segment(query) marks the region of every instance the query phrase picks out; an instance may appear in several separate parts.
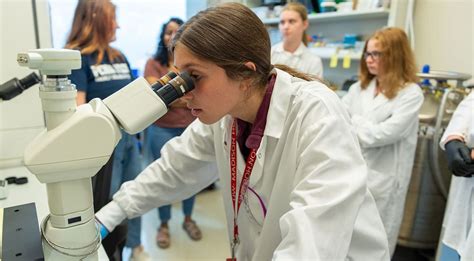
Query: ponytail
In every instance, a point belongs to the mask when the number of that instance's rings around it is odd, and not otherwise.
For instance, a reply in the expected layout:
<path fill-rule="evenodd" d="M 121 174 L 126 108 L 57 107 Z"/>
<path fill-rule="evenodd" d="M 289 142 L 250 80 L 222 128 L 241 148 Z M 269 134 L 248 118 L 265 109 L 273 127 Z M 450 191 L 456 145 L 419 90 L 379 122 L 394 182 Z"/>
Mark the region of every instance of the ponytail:
<path fill-rule="evenodd" d="M 286 65 L 280 64 L 275 64 L 274 67 L 278 69 L 282 70 L 288 73 L 294 77 L 296 77 L 302 79 L 306 81 L 318 81 L 324 83 L 324 82 L 322 79 L 315 75 L 303 73 Z"/>

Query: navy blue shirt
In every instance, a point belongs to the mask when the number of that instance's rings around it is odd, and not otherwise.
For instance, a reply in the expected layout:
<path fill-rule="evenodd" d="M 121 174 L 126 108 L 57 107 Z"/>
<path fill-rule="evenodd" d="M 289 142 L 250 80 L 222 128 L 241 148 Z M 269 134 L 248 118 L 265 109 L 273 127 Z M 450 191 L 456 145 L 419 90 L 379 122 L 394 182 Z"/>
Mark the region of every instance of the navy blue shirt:
<path fill-rule="evenodd" d="M 123 59 L 115 59 L 115 61 L 110 62 L 106 53 L 101 63 L 102 64 L 96 64 L 97 58 L 97 53 L 92 53 L 94 54 L 82 55 L 82 67 L 77 70 L 73 70 L 70 76 L 71 82 L 75 84 L 78 91 L 86 92 L 86 102 L 88 102 L 94 98 L 104 99 L 122 88 L 132 81 L 133 78 L 129 63 L 123 55 Z"/>

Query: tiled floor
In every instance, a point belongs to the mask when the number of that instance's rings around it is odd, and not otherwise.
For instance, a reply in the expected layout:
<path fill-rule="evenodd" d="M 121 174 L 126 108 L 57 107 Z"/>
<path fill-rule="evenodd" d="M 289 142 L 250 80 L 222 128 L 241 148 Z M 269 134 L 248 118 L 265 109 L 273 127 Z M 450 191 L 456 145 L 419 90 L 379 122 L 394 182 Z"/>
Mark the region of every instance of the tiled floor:
<path fill-rule="evenodd" d="M 196 198 L 192 217 L 197 223 L 201 229 L 203 237 L 200 241 L 195 241 L 191 240 L 182 228 L 182 224 L 184 217 L 181 203 L 174 204 L 172 208 L 172 218 L 169 223 L 171 238 L 171 244 L 169 248 L 165 249 L 161 249 L 155 244 L 156 230 L 160 223 L 156 209 L 149 212 L 142 217 L 142 243 L 152 260 L 182 261 L 185 260 L 225 260 L 229 255 L 230 251 L 226 228 L 226 223 L 221 193 L 217 186 L 215 190 L 201 192 Z M 130 250 L 124 252 L 124 257 L 130 256 Z M 128 258 L 123 259 L 128 261 Z"/>

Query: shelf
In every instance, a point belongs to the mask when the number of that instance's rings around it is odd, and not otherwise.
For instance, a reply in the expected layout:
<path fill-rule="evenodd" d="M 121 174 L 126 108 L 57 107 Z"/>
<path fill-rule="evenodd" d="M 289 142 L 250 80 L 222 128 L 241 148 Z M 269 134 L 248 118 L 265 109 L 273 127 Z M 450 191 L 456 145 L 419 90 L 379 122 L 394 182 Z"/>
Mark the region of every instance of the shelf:
<path fill-rule="evenodd" d="M 361 11 L 339 12 L 335 12 L 312 14 L 308 15 L 308 19 L 310 23 L 315 22 L 330 22 L 339 21 L 356 20 L 360 20 L 378 18 L 388 18 L 389 14 L 389 11 L 384 9 L 377 9 L 375 10 L 365 11 Z M 279 18 L 267 18 L 262 20 L 262 22 L 267 25 L 275 24 L 279 24 Z"/>
<path fill-rule="evenodd" d="M 328 59 L 332 58 L 332 57 L 336 51 L 336 49 L 335 48 L 325 47 L 310 47 L 309 50 L 313 53 L 320 57 L 322 59 Z M 346 50 L 342 49 L 344 50 L 339 50 L 338 55 L 338 59 L 343 59 L 348 54 L 352 61 L 353 60 L 357 61 L 361 60 L 361 56 L 362 54 L 353 50 Z"/>

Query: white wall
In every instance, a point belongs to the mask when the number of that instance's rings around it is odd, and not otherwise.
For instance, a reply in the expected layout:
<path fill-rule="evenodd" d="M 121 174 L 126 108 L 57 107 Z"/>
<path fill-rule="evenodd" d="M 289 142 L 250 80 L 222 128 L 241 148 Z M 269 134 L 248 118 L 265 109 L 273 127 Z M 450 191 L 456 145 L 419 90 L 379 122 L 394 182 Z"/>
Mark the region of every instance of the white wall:
<path fill-rule="evenodd" d="M 473 26 L 474 4 L 474 0 L 416 0 L 414 22 L 416 40 L 415 51 L 418 65 L 430 64 L 432 69 L 441 70 L 446 70 L 471 74 L 474 75 L 474 30 Z"/>
<path fill-rule="evenodd" d="M 8 101 L 0 101 L 0 168 L 2 168 L 21 165 L 22 161 L 24 148 L 44 127 L 44 121 L 40 101 L 38 94 L 38 84 L 13 99 Z M 29 69 L 18 66 L 16 60 L 17 53 L 37 48 L 37 42 L 34 28 L 32 0 L 0 0 L 0 84 L 14 77 L 21 78 L 33 72 Z M 38 19 L 40 19 L 39 28 L 40 26 L 38 42 L 41 47 L 51 47 L 49 23 L 49 18 L 47 6 L 45 1 L 36 1 Z"/>

